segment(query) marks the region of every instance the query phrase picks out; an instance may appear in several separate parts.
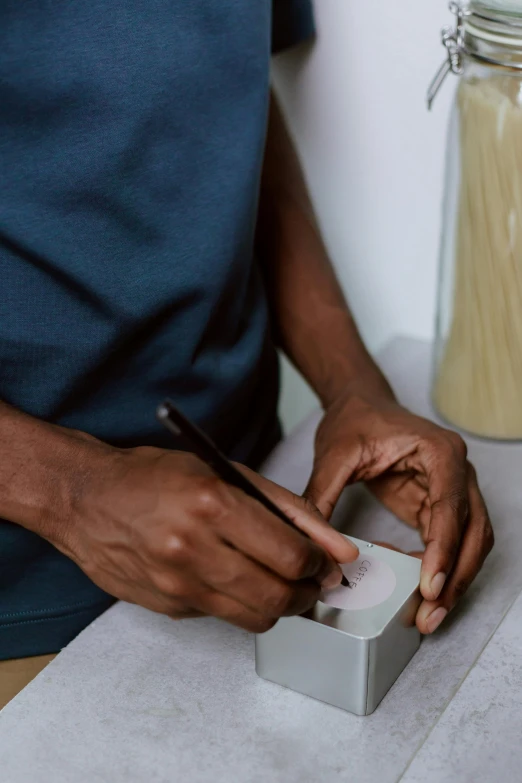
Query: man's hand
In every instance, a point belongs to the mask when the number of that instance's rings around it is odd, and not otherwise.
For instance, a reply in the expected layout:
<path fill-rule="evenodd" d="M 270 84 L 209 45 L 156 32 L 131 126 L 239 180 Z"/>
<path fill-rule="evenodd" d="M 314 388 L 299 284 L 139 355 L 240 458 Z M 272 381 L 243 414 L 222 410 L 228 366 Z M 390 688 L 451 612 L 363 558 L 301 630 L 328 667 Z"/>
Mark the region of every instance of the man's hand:
<path fill-rule="evenodd" d="M 472 466 L 468 463 L 463 439 L 404 410 L 395 402 L 391 388 L 363 344 L 331 264 L 316 221 L 297 156 L 276 101 L 272 99 L 265 155 L 257 232 L 257 253 L 263 267 L 272 314 L 272 327 L 279 344 L 318 395 L 327 413 L 317 435 L 315 464 L 307 495 L 328 518 L 345 484 L 360 480 L 367 481 L 371 490 L 401 519 L 420 529 L 427 547 L 423 559 L 421 591 L 424 597 L 416 622 L 424 633 L 433 631 L 472 581 L 492 546 L 493 534 Z"/>
<path fill-rule="evenodd" d="M 357 549 L 327 524 L 311 503 L 248 471 L 249 476 L 310 538 L 284 524 L 256 501 L 216 478 L 209 468 L 191 454 L 146 448 L 123 451 L 105 451 L 96 469 L 91 471 L 75 501 L 69 521 L 52 542 L 77 563 L 97 585 L 112 595 L 176 618 L 212 614 L 255 633 L 270 629 L 280 616 L 303 613 L 315 603 L 322 588 L 339 584 L 342 575 L 338 564 L 356 559 Z"/>
<path fill-rule="evenodd" d="M 467 460 L 466 446 L 461 437 L 405 410 L 391 396 L 377 395 L 370 397 L 348 391 L 328 407 L 317 434 L 314 469 L 305 494 L 328 520 L 344 487 L 351 482 L 364 481 L 376 497 L 401 520 L 419 529 L 426 547 L 422 561 L 421 592 L 424 599 L 418 611 L 417 626 L 422 633 L 432 633 L 471 584 L 492 548 L 495 539 L 473 466 Z"/>

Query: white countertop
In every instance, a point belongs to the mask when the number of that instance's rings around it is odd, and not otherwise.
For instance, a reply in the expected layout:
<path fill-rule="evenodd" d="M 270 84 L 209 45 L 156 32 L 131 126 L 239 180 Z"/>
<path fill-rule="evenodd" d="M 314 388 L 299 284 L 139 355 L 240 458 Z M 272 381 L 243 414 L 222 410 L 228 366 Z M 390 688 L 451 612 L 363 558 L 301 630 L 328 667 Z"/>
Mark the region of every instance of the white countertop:
<path fill-rule="evenodd" d="M 522 760 L 520 733 L 522 698 L 522 473 L 522 446 L 467 440 L 495 526 L 497 545 L 477 581 L 452 617 L 434 637 L 427 640 L 374 714 L 360 718 L 259 679 L 255 674 L 253 640 L 248 634 L 213 619 L 174 622 L 134 606 L 118 603 L 83 632 L 48 668 L 0 713 L 0 778 L 3 783 L 164 783 L 181 780 L 190 783 L 317 783 L 322 780 L 391 783 L 488 783 L 500 776 L 517 781 Z M 396 340 L 385 353 L 382 363 L 404 403 L 424 415 L 431 415 L 428 402 L 429 346 L 418 341 Z M 416 533 L 398 523 L 360 489 L 350 490 L 336 513 L 336 523 L 357 537 L 384 539 L 409 549 L 417 545 Z M 305 486 L 311 463 L 315 414 L 278 448 L 266 466 L 265 473 L 299 493 Z"/>

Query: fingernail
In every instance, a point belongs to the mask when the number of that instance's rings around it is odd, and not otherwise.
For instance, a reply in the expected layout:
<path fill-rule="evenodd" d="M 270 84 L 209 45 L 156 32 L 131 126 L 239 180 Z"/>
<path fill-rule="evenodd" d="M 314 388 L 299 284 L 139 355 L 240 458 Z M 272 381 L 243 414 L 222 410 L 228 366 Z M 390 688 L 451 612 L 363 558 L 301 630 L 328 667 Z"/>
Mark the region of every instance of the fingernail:
<path fill-rule="evenodd" d="M 431 596 L 431 600 L 435 600 L 439 597 L 441 593 L 447 577 L 446 573 L 440 572 L 433 577 L 430 583 Z"/>
<path fill-rule="evenodd" d="M 431 634 L 437 629 L 446 617 L 449 611 L 443 607 L 439 607 L 431 613 L 428 617 L 426 621 L 428 632 Z"/>
<path fill-rule="evenodd" d="M 341 570 L 336 570 L 331 573 L 324 579 L 322 583 L 322 587 L 328 590 L 334 589 L 340 585 L 343 576 Z"/>
<path fill-rule="evenodd" d="M 344 542 L 346 546 L 346 551 L 350 550 L 350 554 L 347 554 L 346 559 L 341 560 L 340 562 L 345 563 L 350 563 L 354 561 L 359 556 L 360 552 L 359 548 L 351 541 L 344 536 L 342 536 Z"/>

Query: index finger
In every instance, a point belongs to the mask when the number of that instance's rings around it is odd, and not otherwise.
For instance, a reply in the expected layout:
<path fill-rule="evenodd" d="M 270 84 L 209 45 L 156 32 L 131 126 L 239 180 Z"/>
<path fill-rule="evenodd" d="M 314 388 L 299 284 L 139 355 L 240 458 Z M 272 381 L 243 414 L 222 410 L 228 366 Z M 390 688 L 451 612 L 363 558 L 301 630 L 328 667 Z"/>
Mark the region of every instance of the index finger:
<path fill-rule="evenodd" d="M 235 501 L 229 512 L 215 521 L 215 528 L 222 540 L 240 551 L 287 581 L 295 581 L 312 578 L 327 587 L 331 585 L 336 586 L 340 583 L 342 576 L 339 566 L 323 548 L 294 528 L 287 525 L 258 502 L 232 487 L 227 487 Z"/>
<path fill-rule="evenodd" d="M 324 517 L 316 506 L 307 498 L 297 495 L 248 469 L 241 467 L 248 476 L 290 519 L 294 524 L 321 547 L 327 551 L 336 563 L 346 563 L 353 562 L 359 554 L 358 548 L 348 538 L 337 531 Z"/>
<path fill-rule="evenodd" d="M 426 541 L 426 549 L 423 557 L 420 586 L 423 597 L 428 600 L 436 600 L 440 594 L 456 560 L 468 518 L 467 460 L 463 460 L 450 449 L 446 448 L 438 453 L 436 457 L 428 454 L 426 470 L 428 479 L 428 491 L 430 503 L 430 518 Z"/>

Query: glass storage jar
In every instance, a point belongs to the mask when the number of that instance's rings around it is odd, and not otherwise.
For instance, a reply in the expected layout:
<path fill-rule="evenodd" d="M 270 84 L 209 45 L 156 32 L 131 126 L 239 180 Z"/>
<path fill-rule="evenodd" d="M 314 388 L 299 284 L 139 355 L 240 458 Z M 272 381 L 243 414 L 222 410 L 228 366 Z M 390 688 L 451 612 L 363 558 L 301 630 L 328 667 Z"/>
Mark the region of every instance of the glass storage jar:
<path fill-rule="evenodd" d="M 447 59 L 434 80 L 428 95 L 429 106 L 449 71 L 458 74 L 459 81 L 449 127 L 443 226 L 441 243 L 433 397 L 436 409 L 446 421 L 469 433 L 488 438 L 522 440 L 522 0 L 472 0 L 465 5 L 449 4 L 456 17 L 456 27 L 443 29 L 443 42 L 447 50 Z"/>

